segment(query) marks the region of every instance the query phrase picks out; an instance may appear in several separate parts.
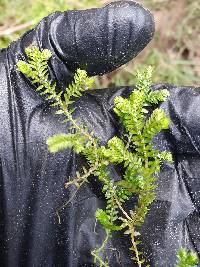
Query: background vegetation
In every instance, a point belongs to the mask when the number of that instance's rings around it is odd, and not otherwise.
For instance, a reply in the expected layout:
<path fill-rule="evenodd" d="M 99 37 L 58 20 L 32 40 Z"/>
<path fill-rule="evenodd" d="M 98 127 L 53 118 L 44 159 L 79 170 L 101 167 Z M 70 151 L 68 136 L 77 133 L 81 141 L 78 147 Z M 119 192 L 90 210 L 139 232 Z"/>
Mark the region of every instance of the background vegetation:
<path fill-rule="evenodd" d="M 154 39 L 148 47 L 133 61 L 118 70 L 95 80 L 98 87 L 111 87 L 117 85 L 132 85 L 135 81 L 135 70 L 146 65 L 153 65 L 155 69 L 154 74 L 154 81 L 159 82 L 167 82 L 182 85 L 200 85 L 200 5 L 200 0 L 139 0 L 138 2 L 142 3 L 152 11 L 155 17 L 156 23 L 156 34 Z M 6 47 L 11 41 L 15 40 L 24 32 L 31 28 L 40 21 L 43 17 L 56 10 L 83 9 L 93 7 L 102 6 L 112 1 L 106 0 L 0 0 L 0 48 Z"/>

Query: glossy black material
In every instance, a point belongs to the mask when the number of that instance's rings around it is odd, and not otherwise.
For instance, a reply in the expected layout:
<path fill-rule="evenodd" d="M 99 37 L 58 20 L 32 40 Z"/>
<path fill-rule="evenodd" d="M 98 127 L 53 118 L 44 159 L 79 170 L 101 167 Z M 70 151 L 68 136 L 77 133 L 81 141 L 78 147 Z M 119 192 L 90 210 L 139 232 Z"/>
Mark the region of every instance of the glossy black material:
<path fill-rule="evenodd" d="M 110 71 L 128 61 L 144 48 L 153 35 L 154 27 L 152 16 L 140 6 L 130 1 L 124 1 L 111 4 L 105 8 L 85 11 L 74 11 L 53 14 L 45 19 L 33 30 L 27 33 L 18 41 L 12 44 L 0 54 L 0 164 L 0 266 L 5 267 L 87 267 L 94 266 L 90 251 L 101 244 L 104 234 L 99 225 L 95 225 L 94 212 L 99 207 L 105 207 L 99 183 L 91 176 L 91 183 L 81 189 L 72 202 L 60 212 L 61 225 L 55 212 L 74 194 L 74 188 L 65 189 L 64 184 L 67 180 L 74 177 L 76 172 L 86 161 L 69 150 L 53 155 L 47 151 L 46 139 L 56 133 L 69 132 L 69 126 L 61 123 L 62 118 L 54 115 L 55 110 L 36 93 L 35 89 L 25 77 L 16 71 L 16 63 L 18 59 L 25 59 L 24 48 L 33 43 L 41 48 L 51 49 L 54 55 L 50 63 L 51 79 L 58 80 L 62 89 L 72 79 L 74 71 L 77 67 L 85 67 L 91 74 L 98 74 Z M 174 165 L 163 165 L 157 193 L 157 199 L 152 205 L 141 232 L 142 248 L 152 267 L 174 267 L 176 251 L 181 245 L 200 253 L 200 238 L 199 234 L 200 222 L 199 212 L 200 206 L 200 159 L 199 155 L 200 145 L 200 90 L 196 89 L 160 85 L 153 88 L 157 89 L 165 87 L 170 88 L 171 96 L 162 106 L 171 117 L 170 131 L 163 132 L 155 140 L 155 146 L 172 151 L 174 158 Z M 75 116 L 91 128 L 102 143 L 110 139 L 113 135 L 121 133 L 117 119 L 112 111 L 114 97 L 118 95 L 128 96 L 133 89 L 125 88 L 98 90 L 85 93 L 75 104 L 77 108 Z M 106 254 L 112 267 L 122 266 L 127 267 L 135 265 L 130 261 L 129 239 L 115 234 L 108 246 Z M 113 177 L 120 179 L 120 173 L 113 169 Z"/>
<path fill-rule="evenodd" d="M 91 75 L 100 75 L 109 72 L 126 63 L 136 56 L 151 40 L 153 36 L 155 27 L 153 17 L 150 12 L 137 3 L 130 1 L 122 1 L 112 3 L 103 8 L 80 11 L 57 12 L 43 19 L 35 29 L 25 34 L 20 41 L 11 45 L 11 50 L 20 55 L 16 58 L 20 58 L 25 46 L 34 43 L 41 48 L 47 48 L 53 51 L 54 57 L 51 61 L 52 76 L 60 83 L 59 85 L 64 89 L 68 83 L 72 80 L 74 71 L 78 68 L 85 69 Z"/>

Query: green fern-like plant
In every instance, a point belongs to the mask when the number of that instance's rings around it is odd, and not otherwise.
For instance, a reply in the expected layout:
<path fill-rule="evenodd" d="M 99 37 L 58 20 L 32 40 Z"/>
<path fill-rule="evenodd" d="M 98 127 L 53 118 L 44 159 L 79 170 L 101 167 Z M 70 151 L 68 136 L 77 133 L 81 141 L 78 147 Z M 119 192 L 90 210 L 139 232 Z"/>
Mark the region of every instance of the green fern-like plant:
<path fill-rule="evenodd" d="M 80 97 L 84 91 L 91 89 L 93 83 L 93 79 L 88 77 L 85 71 L 78 69 L 75 75 L 74 82 L 68 87 L 64 93 L 56 87 L 56 83 L 52 83 L 49 79 L 48 68 L 48 61 L 53 54 L 48 50 L 39 51 L 38 47 L 30 46 L 25 51 L 28 58 L 28 62 L 20 61 L 17 64 L 18 70 L 22 72 L 36 86 L 36 90 L 48 100 L 52 101 L 51 105 L 57 108 L 56 114 L 65 116 L 65 122 L 69 122 L 73 132 L 69 134 L 59 134 L 48 138 L 47 143 L 49 151 L 53 153 L 70 148 L 87 159 L 89 167 L 83 166 L 82 171 L 76 173 L 76 177 L 66 183 L 65 188 L 75 184 L 77 191 L 84 183 L 89 182 L 88 178 L 92 175 L 96 176 L 103 185 L 102 190 L 105 196 L 106 204 L 105 210 L 98 209 L 95 214 L 96 218 L 105 230 L 106 236 L 100 248 L 97 248 L 91 252 L 94 258 L 94 262 L 102 266 L 109 267 L 108 261 L 102 259 L 102 253 L 106 248 L 107 242 L 111 238 L 114 231 L 123 231 L 125 235 L 129 235 L 132 243 L 131 250 L 133 254 L 132 260 L 136 262 L 139 267 L 145 262 L 142 252 L 138 251 L 138 244 L 141 242 L 138 240 L 139 230 L 143 223 L 150 205 L 155 200 L 155 182 L 160 171 L 160 167 L 163 161 L 172 162 L 172 156 L 170 152 L 156 150 L 153 146 L 153 138 L 161 131 L 169 128 L 169 119 L 162 109 L 156 108 L 150 115 L 147 107 L 154 107 L 159 103 L 165 100 L 169 94 L 168 90 L 151 91 L 150 87 L 152 83 L 152 67 L 147 68 L 143 73 L 138 72 L 136 88 L 132 93 L 128 99 L 126 99 L 120 96 L 115 98 L 114 103 L 115 105 L 114 110 L 124 128 L 124 136 L 121 137 L 115 136 L 104 146 L 101 145 L 98 139 L 91 130 L 74 118 L 71 106 L 75 98 Z M 123 165 L 124 169 L 121 181 L 115 182 L 113 179 L 109 169 L 109 165 L 119 165 Z M 124 203 L 133 196 L 137 196 L 138 200 L 136 205 L 129 211 L 124 208 Z M 147 113 L 150 116 L 146 120 Z"/>
<path fill-rule="evenodd" d="M 174 267 L 188 267 L 197 266 L 198 264 L 198 259 L 197 255 L 193 252 L 191 251 L 187 251 L 187 250 L 182 248 L 182 249 L 179 250 L 177 254 L 178 262 L 176 266 Z"/>
<path fill-rule="evenodd" d="M 77 153 L 84 153 L 84 155 L 90 154 L 88 150 L 92 149 L 96 150 L 97 145 L 97 141 L 87 129 L 83 126 L 79 125 L 72 115 L 74 110 L 68 107 L 75 101 L 73 99 L 81 96 L 84 91 L 91 89 L 94 81 L 93 79 L 88 77 L 86 71 L 78 69 L 76 73 L 74 78 L 74 82 L 67 88 L 65 94 L 61 91 L 57 93 L 56 83 L 52 83 L 49 79 L 48 68 L 48 60 L 51 58 L 52 54 L 49 50 L 45 49 L 41 52 L 36 46 L 30 46 L 25 49 L 25 52 L 28 58 L 28 62 L 20 61 L 17 62 L 17 69 L 21 72 L 27 77 L 31 79 L 32 84 L 36 86 L 36 91 L 39 91 L 41 95 L 45 97 L 45 100 L 52 100 L 51 107 L 57 107 L 56 115 L 60 115 L 62 114 L 67 118 L 63 121 L 71 123 L 71 128 L 76 130 L 76 134 L 60 134 L 48 139 L 47 142 L 50 152 L 55 153 L 61 150 L 69 148 L 73 148 Z M 84 175 L 82 176 L 77 172 L 77 187 L 82 185 L 91 173 L 94 167 L 93 165 L 91 170 L 84 170 Z M 95 166 L 98 165 L 98 159 L 95 155 Z M 84 148 L 88 145 L 88 149 Z"/>

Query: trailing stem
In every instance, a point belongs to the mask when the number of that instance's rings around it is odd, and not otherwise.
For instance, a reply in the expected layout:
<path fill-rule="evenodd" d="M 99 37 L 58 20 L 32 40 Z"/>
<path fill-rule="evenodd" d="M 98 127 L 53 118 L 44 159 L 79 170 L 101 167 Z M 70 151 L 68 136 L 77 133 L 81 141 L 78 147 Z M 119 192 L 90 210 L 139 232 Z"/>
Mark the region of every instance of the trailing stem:
<path fill-rule="evenodd" d="M 135 239 L 135 234 L 134 236 L 135 231 L 133 227 L 131 230 L 130 228 L 131 232 L 131 240 L 133 247 L 132 247 L 136 257 L 136 261 L 138 265 L 138 267 L 141 267 L 142 265 L 142 261 L 140 261 L 139 255 L 139 251 L 138 251 Z"/>
<path fill-rule="evenodd" d="M 100 255 L 101 252 L 104 251 L 108 241 L 110 237 L 110 231 L 108 230 L 106 230 L 106 236 L 100 248 L 93 250 L 91 253 L 94 258 L 94 263 L 95 263 L 99 262 L 100 266 L 101 267 L 109 267 L 109 264 L 108 263 L 103 261 Z"/>
<path fill-rule="evenodd" d="M 126 218 L 118 218 L 122 220 L 123 224 L 120 226 L 126 228 L 128 227 L 129 230 L 127 231 L 125 231 L 131 235 L 131 240 L 133 247 L 129 249 L 132 250 L 135 254 L 135 259 L 138 265 L 138 267 L 141 267 L 142 265 L 142 261 L 140 261 L 139 252 L 137 248 L 137 245 L 135 239 L 135 230 L 133 225 L 134 223 L 132 219 L 122 207 L 119 201 L 116 196 L 116 198 L 115 199 L 118 206 L 121 211 L 125 217 Z"/>

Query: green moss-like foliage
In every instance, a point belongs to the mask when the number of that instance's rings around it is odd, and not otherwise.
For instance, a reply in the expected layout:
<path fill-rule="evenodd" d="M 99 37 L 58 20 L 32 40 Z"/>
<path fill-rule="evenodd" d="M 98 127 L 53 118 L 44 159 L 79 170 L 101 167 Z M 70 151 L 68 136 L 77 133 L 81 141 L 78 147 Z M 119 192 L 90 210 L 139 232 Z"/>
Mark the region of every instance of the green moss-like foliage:
<path fill-rule="evenodd" d="M 194 252 L 188 251 L 185 249 L 180 249 L 177 254 L 178 262 L 176 266 L 174 267 L 188 267 L 197 266 L 198 264 L 198 258 L 196 254 Z"/>
<path fill-rule="evenodd" d="M 109 140 L 105 146 L 102 146 L 98 140 L 90 130 L 85 125 L 81 125 L 78 120 L 73 118 L 73 110 L 69 107 L 73 103 L 72 99 L 80 97 L 84 91 L 91 89 L 93 83 L 93 79 L 88 77 L 86 72 L 78 69 L 73 83 L 67 88 L 65 93 L 57 93 L 56 84 L 49 81 L 48 66 L 47 60 L 51 58 L 51 52 L 48 50 L 39 51 L 38 47 L 30 46 L 25 51 L 28 57 L 28 62 L 20 61 L 17 64 L 18 69 L 36 85 L 37 89 L 48 101 L 50 98 L 53 102 L 52 106 L 57 107 L 57 114 L 65 115 L 66 119 L 70 123 L 74 133 L 68 134 L 60 134 L 50 137 L 47 141 L 49 151 L 53 153 L 66 149 L 71 148 L 78 154 L 84 156 L 87 160 L 89 168 L 83 167 L 82 172 L 77 172 L 76 177 L 65 184 L 66 187 L 74 185 L 79 189 L 84 184 L 88 182 L 88 178 L 92 175 L 96 176 L 103 185 L 102 190 L 105 196 L 106 206 L 105 210 L 99 209 L 95 213 L 96 218 L 105 230 L 106 234 L 105 240 L 100 248 L 96 248 L 92 253 L 95 262 L 102 266 L 109 266 L 107 261 L 101 257 L 102 253 L 106 248 L 107 242 L 111 238 L 114 231 L 123 231 L 125 235 L 129 235 L 132 243 L 131 250 L 133 254 L 132 260 L 136 262 L 139 267 L 145 262 L 142 252 L 138 251 L 138 245 L 140 242 L 138 239 L 140 227 L 142 226 L 150 205 L 156 197 L 154 191 L 156 186 L 155 182 L 160 171 L 160 167 L 163 161 L 172 162 L 172 156 L 170 152 L 156 150 L 153 145 L 153 138 L 163 130 L 168 130 L 170 121 L 162 109 L 156 107 L 157 104 L 165 100 L 169 95 L 168 90 L 151 91 L 150 87 L 152 83 L 152 68 L 150 67 L 143 72 L 138 72 L 136 88 L 127 99 L 120 96 L 115 98 L 114 103 L 114 110 L 124 128 L 124 136 L 120 137 L 116 136 Z M 119 165 L 123 165 L 122 181 L 114 182 L 109 171 L 108 165 Z M 133 196 L 137 196 L 137 204 L 128 211 L 124 209 L 124 203 L 129 200 Z M 149 114 L 148 107 L 153 108 L 153 112 Z M 178 266 L 183 267 L 187 266 L 180 263 Z M 183 255 L 179 253 L 179 258 Z M 145 118 L 148 113 L 148 119 Z"/>

